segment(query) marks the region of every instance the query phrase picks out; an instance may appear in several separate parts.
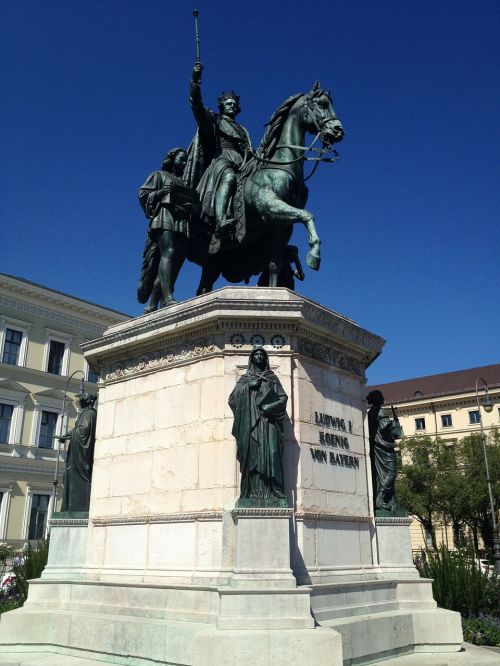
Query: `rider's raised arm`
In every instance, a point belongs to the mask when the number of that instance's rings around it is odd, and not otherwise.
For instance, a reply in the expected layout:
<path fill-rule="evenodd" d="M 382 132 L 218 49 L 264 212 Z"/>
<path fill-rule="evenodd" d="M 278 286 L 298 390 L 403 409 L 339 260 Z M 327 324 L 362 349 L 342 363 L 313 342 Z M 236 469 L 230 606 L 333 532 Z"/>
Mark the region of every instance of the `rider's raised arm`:
<path fill-rule="evenodd" d="M 189 98 L 194 117 L 198 125 L 202 131 L 212 122 L 212 112 L 203 105 L 200 82 L 201 84 L 201 76 L 203 69 L 202 63 L 196 63 L 193 69 L 190 85 L 190 93 Z"/>

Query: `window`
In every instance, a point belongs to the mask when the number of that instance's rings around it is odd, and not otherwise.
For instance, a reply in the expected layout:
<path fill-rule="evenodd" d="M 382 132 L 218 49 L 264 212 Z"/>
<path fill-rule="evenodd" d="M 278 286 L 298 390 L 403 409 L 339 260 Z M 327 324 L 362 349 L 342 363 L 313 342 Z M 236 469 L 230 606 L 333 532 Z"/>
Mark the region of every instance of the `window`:
<path fill-rule="evenodd" d="M 9 404 L 0 403 L 0 443 L 9 443 L 10 439 L 10 435 L 12 419 L 13 415 L 13 405 Z"/>
<path fill-rule="evenodd" d="M 23 335 L 21 331 L 9 328 L 6 328 L 2 358 L 2 362 L 11 365 L 18 365 Z"/>
<path fill-rule="evenodd" d="M 28 539 L 39 539 L 44 537 L 45 535 L 48 513 L 48 508 L 50 496 L 46 494 L 33 494 L 32 497 L 29 524 Z"/>
<path fill-rule="evenodd" d="M 415 421 L 415 427 L 416 431 L 424 431 L 425 429 L 425 418 L 416 418 Z"/>
<path fill-rule="evenodd" d="M 441 417 L 442 427 L 452 427 L 452 418 L 451 414 L 442 414 Z"/>
<path fill-rule="evenodd" d="M 24 407 L 24 403 L 28 392 L 23 386 L 11 380 L 0 380 L 0 442 L 3 444 L 19 444 L 21 441 Z"/>
<path fill-rule="evenodd" d="M 432 549 L 433 547 L 433 542 L 431 533 L 426 529 L 424 528 L 424 536 L 425 544 L 428 549 Z"/>
<path fill-rule="evenodd" d="M 64 357 L 65 349 L 65 344 L 59 341 L 51 340 L 49 348 L 49 356 L 47 368 L 47 372 L 58 375 L 62 374 L 62 366 Z"/>
<path fill-rule="evenodd" d="M 49 329 L 46 329 L 47 336 L 45 345 L 44 356 L 43 369 L 51 374 L 64 375 L 68 374 L 70 350 L 70 346 L 73 336 L 60 332 Z"/>
<path fill-rule="evenodd" d="M 32 398 L 35 404 L 33 415 L 30 442 L 31 446 L 46 450 L 57 448 L 54 438 L 55 435 L 63 431 L 64 425 L 65 415 L 62 410 L 63 406 L 63 393 L 54 389 L 34 394 L 33 393 Z M 38 453 L 33 452 L 35 456 L 44 458 L 45 454 L 40 451 Z"/>
<path fill-rule="evenodd" d="M 1 362 L 6 364 L 24 366 L 26 361 L 28 333 L 31 326 L 29 322 L 8 318 L 2 315 L 0 318 L 0 358 Z"/>
<path fill-rule="evenodd" d="M 9 515 L 10 502 L 12 490 L 12 486 L 0 488 L 0 539 L 5 539 L 7 531 L 7 526 Z"/>
<path fill-rule="evenodd" d="M 469 423 L 472 424 L 479 424 L 480 422 L 480 415 L 479 410 L 472 410 L 474 411 L 469 411 Z"/>
<path fill-rule="evenodd" d="M 54 448 L 54 437 L 56 433 L 56 426 L 59 414 L 51 411 L 42 411 L 41 417 L 40 430 L 38 440 L 38 446 L 41 448 L 45 448 L 50 449 Z"/>
<path fill-rule="evenodd" d="M 100 378 L 100 375 L 92 370 L 92 369 L 87 363 L 87 381 L 91 383 L 98 383 Z"/>

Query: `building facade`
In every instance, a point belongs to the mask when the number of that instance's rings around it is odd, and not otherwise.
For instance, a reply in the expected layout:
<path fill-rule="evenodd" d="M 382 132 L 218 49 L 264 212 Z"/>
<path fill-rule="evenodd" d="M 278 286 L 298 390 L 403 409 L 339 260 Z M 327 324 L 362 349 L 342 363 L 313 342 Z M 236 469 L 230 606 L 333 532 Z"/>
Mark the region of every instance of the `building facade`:
<path fill-rule="evenodd" d="M 444 443 L 452 446 L 460 439 L 468 435 L 480 433 L 481 420 L 486 437 L 495 428 L 500 428 L 500 364 L 491 365 L 394 382 L 371 387 L 367 390 L 376 388 L 382 391 L 386 405 L 396 406 L 405 437 L 422 436 L 439 437 Z M 412 548 L 416 550 L 426 545 L 430 545 L 430 538 L 416 519 L 412 521 Z M 451 526 L 439 525 L 436 530 L 437 541 L 453 547 L 453 538 Z M 486 412 L 482 406 L 486 393 L 486 385 L 493 405 L 492 412 Z M 476 392 L 476 382 L 480 405 L 478 410 Z"/>
<path fill-rule="evenodd" d="M 87 392 L 96 393 L 98 378 L 86 363 L 80 347 L 81 343 L 99 337 L 111 325 L 129 319 L 126 315 L 22 279 L 0 273 L 0 540 L 17 547 L 32 539 L 43 538 L 47 533 L 48 518 L 61 501 L 65 453 L 62 446 L 59 452 L 57 437 L 71 428 L 77 415 L 75 399 L 83 384 Z"/>

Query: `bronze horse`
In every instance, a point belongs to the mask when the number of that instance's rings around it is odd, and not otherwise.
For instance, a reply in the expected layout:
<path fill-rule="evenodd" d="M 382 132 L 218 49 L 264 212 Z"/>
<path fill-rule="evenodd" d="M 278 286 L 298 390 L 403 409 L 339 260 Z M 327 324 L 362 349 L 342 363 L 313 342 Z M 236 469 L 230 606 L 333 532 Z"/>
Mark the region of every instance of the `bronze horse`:
<path fill-rule="evenodd" d="M 325 147 L 315 161 L 335 161 L 328 154 L 332 145 L 343 138 L 343 128 L 334 111 L 330 94 L 317 83 L 310 92 L 289 97 L 273 114 L 259 148 L 240 170 L 238 190 L 233 202 L 236 230 L 235 239 L 227 241 L 216 240 L 210 229 L 202 229 L 193 242 L 193 248 L 188 257 L 203 267 L 197 294 L 208 293 L 220 275 L 230 282 L 248 281 L 249 277 L 265 270 L 269 271 L 269 286 L 276 286 L 286 246 L 292 234 L 294 224 L 298 222 L 306 226 L 310 248 L 306 262 L 314 271 L 320 267 L 320 241 L 312 213 L 304 209 L 308 193 L 304 180 L 304 162 L 309 149 L 304 146 L 306 133 L 315 134 Z"/>

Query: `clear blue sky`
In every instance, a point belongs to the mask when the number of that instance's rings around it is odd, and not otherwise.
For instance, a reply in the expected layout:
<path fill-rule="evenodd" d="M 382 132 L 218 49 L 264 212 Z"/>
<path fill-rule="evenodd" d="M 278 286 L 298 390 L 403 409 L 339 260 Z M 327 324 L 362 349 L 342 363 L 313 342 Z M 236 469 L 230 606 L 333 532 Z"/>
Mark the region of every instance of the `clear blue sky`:
<path fill-rule="evenodd" d="M 199 0 L 204 101 L 213 108 L 220 90 L 234 87 L 242 97 L 241 120 L 257 145 L 270 114 L 289 95 L 309 90 L 316 78 L 333 91 L 334 105 L 346 131 L 339 163 L 321 166 L 311 182 L 308 209 L 315 214 L 322 241 L 323 265 L 318 274 L 309 270 L 299 290 L 389 340 L 384 351 L 367 373 L 371 384 L 499 362 L 499 330 L 500 38 L 498 1 L 319 0 L 234 2 Z M 0 270 L 137 316 L 143 309 L 134 300 L 147 224 L 137 201 L 137 189 L 170 147 L 189 144 L 195 129 L 186 95 L 195 54 L 191 3 L 179 1 L 16 0 L 3 8 L 0 46 L 3 107 L 0 166 L 2 231 Z M 200 268 L 187 264 L 179 279 L 176 296 L 184 299 L 195 294 Z M 307 249 L 305 230 L 298 226 L 293 236 L 304 257 Z"/>

